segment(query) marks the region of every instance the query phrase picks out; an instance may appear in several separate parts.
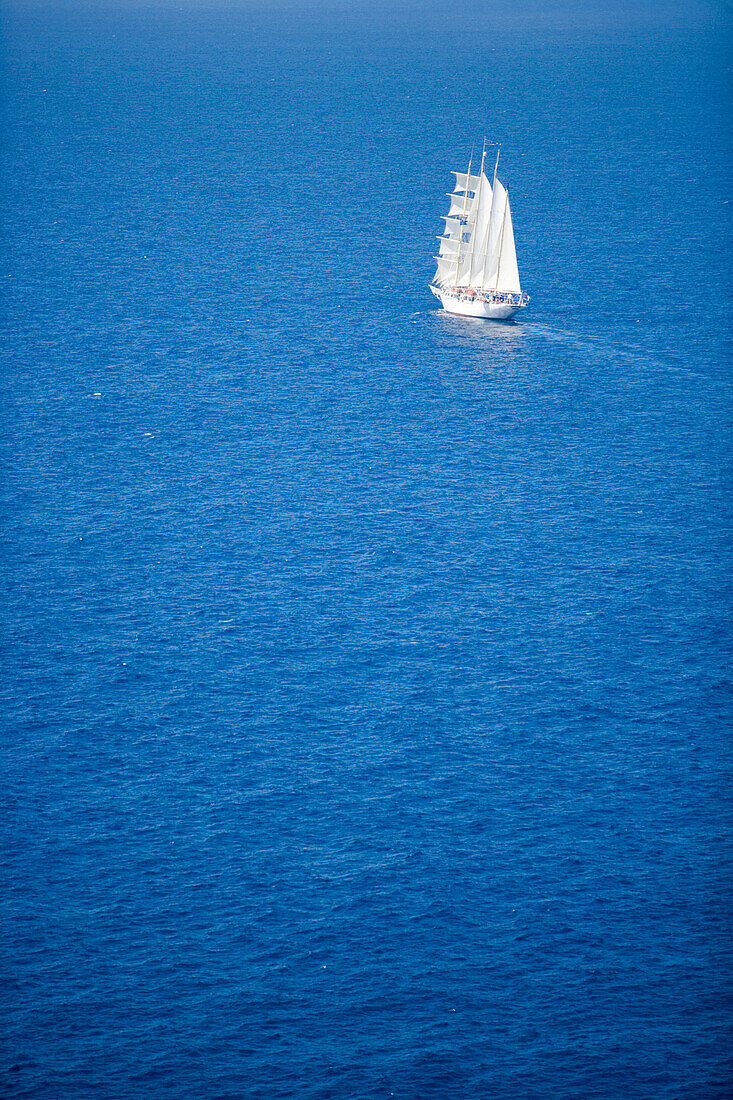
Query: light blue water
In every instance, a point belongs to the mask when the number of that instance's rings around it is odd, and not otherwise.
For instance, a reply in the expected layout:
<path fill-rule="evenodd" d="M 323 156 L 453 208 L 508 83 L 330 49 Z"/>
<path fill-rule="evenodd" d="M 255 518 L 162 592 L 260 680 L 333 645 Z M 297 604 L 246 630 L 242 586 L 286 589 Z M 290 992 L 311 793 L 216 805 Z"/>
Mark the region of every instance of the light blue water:
<path fill-rule="evenodd" d="M 2 519 L 3 1091 L 8 1097 L 325 1098 L 712 1098 L 730 1095 L 730 426 L 726 24 L 717 5 L 421 5 L 417 7 L 22 7 L 5 2 L 2 15 Z M 528 310 L 512 325 L 443 316 L 426 288 L 451 176 L 485 135 L 501 144 Z"/>

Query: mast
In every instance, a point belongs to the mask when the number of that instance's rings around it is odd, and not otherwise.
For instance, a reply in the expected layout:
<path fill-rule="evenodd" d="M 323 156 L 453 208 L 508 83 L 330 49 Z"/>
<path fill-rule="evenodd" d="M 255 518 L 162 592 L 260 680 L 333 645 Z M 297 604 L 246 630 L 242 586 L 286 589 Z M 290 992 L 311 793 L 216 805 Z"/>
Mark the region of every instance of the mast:
<path fill-rule="evenodd" d="M 492 192 L 490 208 L 486 234 L 486 252 L 488 248 L 490 242 L 491 228 L 496 181 L 497 175 L 500 152 L 500 145 L 497 149 L 497 154 L 493 176 L 492 185 Z M 486 263 L 486 256 L 484 256 L 484 263 L 482 268 L 481 289 L 482 293 L 484 289 L 484 282 Z"/>
<path fill-rule="evenodd" d="M 486 139 L 484 138 L 481 166 L 479 176 L 479 180 L 478 191 L 476 195 L 476 222 L 478 219 L 478 214 L 480 207 L 480 201 L 486 153 Z M 469 287 L 471 279 L 471 272 L 475 247 L 475 231 L 471 232 L 471 241 L 468 270 Z"/>
<path fill-rule="evenodd" d="M 498 290 L 498 281 L 500 272 L 502 251 L 503 247 L 504 233 L 508 203 L 508 191 L 506 191 L 505 203 L 502 221 L 502 225 L 500 238 L 496 277 L 494 290 Z"/>
<path fill-rule="evenodd" d="M 469 159 L 469 163 L 464 194 L 464 206 L 462 214 L 459 220 L 460 230 L 458 240 L 458 246 L 456 260 L 456 269 L 453 283 L 457 283 L 461 256 L 461 246 L 463 238 L 463 218 L 465 218 L 467 213 L 468 191 L 471 178 L 471 170 L 473 150 Z"/>

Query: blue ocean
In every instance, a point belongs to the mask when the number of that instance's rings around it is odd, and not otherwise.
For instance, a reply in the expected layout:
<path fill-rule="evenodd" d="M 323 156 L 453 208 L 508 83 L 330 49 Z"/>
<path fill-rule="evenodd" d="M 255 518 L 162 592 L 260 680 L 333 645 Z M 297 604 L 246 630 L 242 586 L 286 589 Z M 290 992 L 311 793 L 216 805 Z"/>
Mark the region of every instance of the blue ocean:
<path fill-rule="evenodd" d="M 455 0 L 169 0 L 3 0 L 0 15 L 1 586 L 2 1096 L 19 1100 L 711 1100 L 732 1095 L 731 659 L 730 26 L 723 3 Z M 531 305 L 506 324 L 446 315 L 428 291 L 449 190 L 484 140 L 502 147 L 500 175 L 511 195 L 519 271 Z"/>

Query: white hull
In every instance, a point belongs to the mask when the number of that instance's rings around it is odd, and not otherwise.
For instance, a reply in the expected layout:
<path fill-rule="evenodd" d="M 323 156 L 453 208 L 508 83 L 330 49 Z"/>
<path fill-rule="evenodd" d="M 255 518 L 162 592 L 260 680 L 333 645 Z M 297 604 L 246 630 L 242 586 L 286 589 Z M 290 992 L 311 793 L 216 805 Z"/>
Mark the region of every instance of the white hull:
<path fill-rule="evenodd" d="M 526 307 L 526 300 L 519 303 L 503 302 L 482 298 L 475 294 L 466 294 L 443 290 L 430 286 L 431 290 L 440 301 L 445 311 L 455 315 L 501 320 L 510 318 L 520 310 Z"/>

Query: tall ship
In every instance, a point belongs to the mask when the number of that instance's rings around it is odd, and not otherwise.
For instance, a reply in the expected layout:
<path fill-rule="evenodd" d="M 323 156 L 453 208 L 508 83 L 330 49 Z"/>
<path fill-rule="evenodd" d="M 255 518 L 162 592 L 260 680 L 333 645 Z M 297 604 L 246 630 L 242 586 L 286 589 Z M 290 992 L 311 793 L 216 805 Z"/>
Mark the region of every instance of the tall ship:
<path fill-rule="evenodd" d="M 456 177 L 455 189 L 447 196 L 451 199 L 449 213 L 444 216 L 445 229 L 440 238 L 439 254 L 435 257 L 438 266 L 430 288 L 445 310 L 453 314 L 501 320 L 509 318 L 528 305 L 529 296 L 521 291 L 508 193 L 497 177 L 499 158 L 498 151 L 491 183 L 485 173 L 486 147 L 484 143 L 479 174 L 472 174 L 470 160 L 467 172 L 453 172 Z"/>

